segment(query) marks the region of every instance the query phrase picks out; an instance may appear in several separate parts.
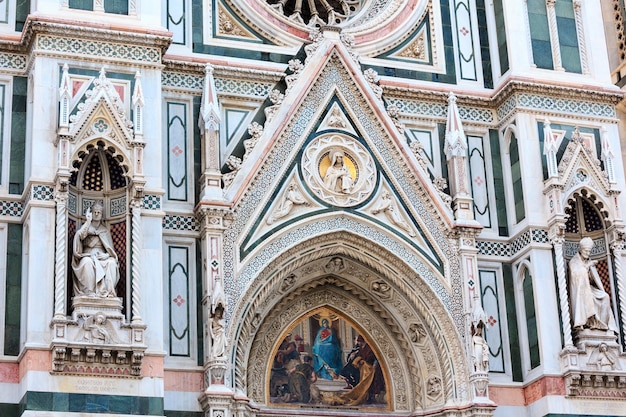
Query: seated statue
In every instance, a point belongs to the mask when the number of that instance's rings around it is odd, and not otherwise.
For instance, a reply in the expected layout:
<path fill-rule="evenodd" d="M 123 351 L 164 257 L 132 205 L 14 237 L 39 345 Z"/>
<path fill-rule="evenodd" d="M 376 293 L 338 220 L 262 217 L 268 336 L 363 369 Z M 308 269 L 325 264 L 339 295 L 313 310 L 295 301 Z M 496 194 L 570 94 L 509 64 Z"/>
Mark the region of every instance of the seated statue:
<path fill-rule="evenodd" d="M 580 240 L 578 252 L 569 262 L 570 288 L 571 304 L 574 328 L 579 330 L 584 328 L 602 330 L 618 331 L 610 304 L 610 298 L 604 289 L 595 266 L 596 262 L 589 259 L 593 243 L 592 238 L 586 237 Z"/>
<path fill-rule="evenodd" d="M 115 288 L 119 279 L 118 258 L 113 246 L 112 238 L 108 227 L 102 219 L 103 206 L 97 201 L 93 207 L 86 212 L 86 221 L 76 233 L 73 244 L 72 268 L 74 272 L 74 296 L 111 297 L 117 297 Z"/>

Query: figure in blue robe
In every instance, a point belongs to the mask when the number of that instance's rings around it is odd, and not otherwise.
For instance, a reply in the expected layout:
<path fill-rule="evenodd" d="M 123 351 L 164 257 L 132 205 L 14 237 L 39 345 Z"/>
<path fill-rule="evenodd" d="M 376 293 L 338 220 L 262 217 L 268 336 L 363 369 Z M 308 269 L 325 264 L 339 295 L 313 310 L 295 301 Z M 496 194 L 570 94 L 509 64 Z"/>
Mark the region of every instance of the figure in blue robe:
<path fill-rule="evenodd" d="M 343 365 L 342 360 L 342 351 L 338 340 L 331 327 L 328 319 L 322 318 L 321 327 L 318 332 L 313 344 L 312 348 L 314 356 L 313 364 L 316 374 L 322 378 L 331 380 L 336 379 Z"/>

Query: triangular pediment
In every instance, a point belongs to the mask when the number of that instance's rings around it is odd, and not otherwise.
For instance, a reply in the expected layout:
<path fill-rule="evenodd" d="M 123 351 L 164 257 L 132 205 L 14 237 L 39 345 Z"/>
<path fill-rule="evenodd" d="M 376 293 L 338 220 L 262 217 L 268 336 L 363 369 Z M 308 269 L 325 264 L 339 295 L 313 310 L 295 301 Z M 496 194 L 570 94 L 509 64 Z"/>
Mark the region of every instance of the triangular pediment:
<path fill-rule="evenodd" d="M 431 284 L 443 278 L 445 253 L 449 250 L 447 232 L 453 223 L 450 210 L 441 199 L 425 171 L 412 157 L 407 138 L 399 132 L 380 97 L 381 88 L 364 74 L 348 48 L 334 39 L 323 41 L 291 80 L 284 98 L 262 130 L 258 138 L 225 192 L 226 200 L 234 201 L 241 223 L 235 222 L 233 230 L 239 237 L 239 257 L 244 262 L 267 250 L 271 251 L 294 243 L 292 239 L 306 239 L 306 235 L 345 230 L 378 242 L 387 241 L 391 247 L 405 248 L 420 254 L 421 259 L 438 277 Z"/>
<path fill-rule="evenodd" d="M 73 137 L 73 142 L 77 144 L 90 140 L 96 137 L 104 138 L 117 145 L 122 149 L 129 150 L 134 139 L 132 124 L 126 115 L 126 109 L 115 87 L 106 77 L 103 69 L 98 78 L 93 81 L 93 89 L 85 92 L 86 100 L 79 106 L 79 110 L 70 117 L 69 136 Z"/>
<path fill-rule="evenodd" d="M 595 153 L 592 140 L 585 140 L 585 136 L 579 135 L 578 140 L 571 140 L 564 153 L 558 166 L 559 175 L 560 181 L 564 188 L 564 193 L 566 197 L 573 191 L 582 187 L 586 187 L 597 192 L 601 192 L 604 197 L 608 196 L 611 186 L 605 173 L 602 169 L 600 162 Z"/>

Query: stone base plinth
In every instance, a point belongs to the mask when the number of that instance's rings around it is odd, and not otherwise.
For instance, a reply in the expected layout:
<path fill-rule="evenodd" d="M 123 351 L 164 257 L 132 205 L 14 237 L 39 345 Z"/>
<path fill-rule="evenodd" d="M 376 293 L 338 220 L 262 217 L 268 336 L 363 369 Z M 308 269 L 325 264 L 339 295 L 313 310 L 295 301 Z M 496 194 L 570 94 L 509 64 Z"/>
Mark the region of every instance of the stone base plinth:
<path fill-rule="evenodd" d="M 77 296 L 72 298 L 73 312 L 73 316 L 74 320 L 82 316 L 90 316 L 100 312 L 104 313 L 108 317 L 123 317 L 122 312 L 122 298 L 116 297 L 107 298 L 91 296 Z"/>

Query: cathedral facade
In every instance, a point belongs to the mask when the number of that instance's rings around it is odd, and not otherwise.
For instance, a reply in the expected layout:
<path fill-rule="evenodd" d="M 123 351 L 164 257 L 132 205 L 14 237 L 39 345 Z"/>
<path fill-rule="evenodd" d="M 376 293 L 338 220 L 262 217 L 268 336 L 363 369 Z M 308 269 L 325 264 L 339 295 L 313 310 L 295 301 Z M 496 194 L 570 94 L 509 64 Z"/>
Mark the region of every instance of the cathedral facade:
<path fill-rule="evenodd" d="M 626 416 L 626 311 L 624 197 L 623 90 L 626 78 L 626 11 L 623 0 L 108 0 L 0 0 L 0 416 L 116 416 L 219 417 L 322 416 Z"/>

